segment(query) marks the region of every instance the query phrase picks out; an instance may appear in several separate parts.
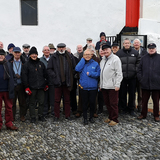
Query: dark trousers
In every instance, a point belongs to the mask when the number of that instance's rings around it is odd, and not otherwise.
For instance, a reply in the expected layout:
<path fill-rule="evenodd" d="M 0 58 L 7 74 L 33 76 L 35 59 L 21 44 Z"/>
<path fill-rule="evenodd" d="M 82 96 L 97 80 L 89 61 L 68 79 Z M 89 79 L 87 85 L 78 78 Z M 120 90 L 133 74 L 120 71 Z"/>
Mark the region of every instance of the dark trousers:
<path fill-rule="evenodd" d="M 49 112 L 50 107 L 51 109 L 51 114 L 54 115 L 54 86 L 52 85 L 53 86 L 50 85 L 48 90 L 46 91 L 45 92 L 44 104 L 43 115 L 46 116 Z"/>
<path fill-rule="evenodd" d="M 5 124 L 7 127 L 11 127 L 13 125 L 12 120 L 13 122 L 13 118 L 12 107 L 13 103 L 12 99 L 9 99 L 9 93 L 7 92 L 0 92 L 0 130 L 1 128 L 3 123 L 2 118 L 1 112 L 2 108 L 2 101 L 4 101 L 5 107 Z"/>
<path fill-rule="evenodd" d="M 153 105 L 153 113 L 154 117 L 159 117 L 159 101 L 160 91 L 158 90 L 143 90 L 142 88 L 142 109 L 141 116 L 142 114 L 144 118 L 145 117 L 147 116 L 148 108 L 148 101 L 151 95 L 152 95 Z"/>
<path fill-rule="evenodd" d="M 137 78 L 136 80 L 136 85 L 137 95 L 137 99 L 138 107 L 142 107 L 142 91 L 141 86 Z"/>
<path fill-rule="evenodd" d="M 65 111 L 65 115 L 66 119 L 68 117 L 70 117 L 70 92 L 67 87 L 66 85 L 63 85 L 60 87 L 55 88 L 55 96 L 54 107 L 54 111 L 55 117 L 59 118 L 60 116 L 60 105 L 62 94 L 64 97 Z"/>
<path fill-rule="evenodd" d="M 104 100 L 103 95 L 101 90 L 99 90 L 98 93 L 98 103 L 99 109 L 98 110 L 102 112 L 103 110 Z"/>
<path fill-rule="evenodd" d="M 127 111 L 127 110 L 131 112 L 132 111 L 134 111 L 135 107 L 135 96 L 136 82 L 136 78 L 132 79 L 126 79 L 124 78 L 121 83 L 119 94 L 119 102 L 118 107 L 119 105 L 119 110 Z M 128 108 L 127 105 L 127 91 L 128 93 L 129 98 L 128 103 Z"/>
<path fill-rule="evenodd" d="M 111 120 L 113 120 L 113 121 L 118 123 L 118 91 L 116 91 L 113 89 L 102 89 L 103 97 L 109 114 L 109 117 L 107 117 Z"/>
<path fill-rule="evenodd" d="M 25 116 L 27 111 L 27 107 L 25 95 L 25 91 L 23 86 L 24 85 L 20 84 L 16 86 L 15 85 L 14 92 L 14 96 L 15 94 L 13 101 L 13 105 L 12 109 L 13 113 L 13 117 L 15 120 L 16 110 L 16 104 L 18 98 L 20 113 L 19 111 L 20 117 L 21 117 Z"/>
<path fill-rule="evenodd" d="M 31 118 L 35 118 L 36 117 L 35 113 L 35 109 L 36 105 L 35 101 L 38 100 L 39 107 L 38 108 L 38 116 L 43 116 L 44 99 L 44 90 L 42 89 L 31 89 L 32 94 L 29 96 L 29 106 L 30 116 Z"/>
<path fill-rule="evenodd" d="M 83 111 L 83 110 L 82 107 L 83 109 L 82 104 L 82 97 L 80 92 L 81 88 L 79 86 L 79 96 L 78 105 L 77 112 L 81 114 Z"/>
<path fill-rule="evenodd" d="M 90 107 L 90 118 L 94 118 L 93 117 L 95 110 L 95 101 L 97 93 L 97 90 L 88 90 L 90 91 L 81 89 L 80 91 L 82 99 L 83 113 L 83 118 L 86 119 L 87 119 L 87 115 L 88 103 Z"/>

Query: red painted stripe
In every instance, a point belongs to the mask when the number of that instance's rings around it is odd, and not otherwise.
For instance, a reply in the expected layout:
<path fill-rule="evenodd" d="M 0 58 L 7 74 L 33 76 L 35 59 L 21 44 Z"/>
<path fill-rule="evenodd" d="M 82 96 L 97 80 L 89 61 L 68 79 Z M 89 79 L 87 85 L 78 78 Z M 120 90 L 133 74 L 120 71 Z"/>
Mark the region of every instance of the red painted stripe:
<path fill-rule="evenodd" d="M 140 0 L 126 0 L 126 27 L 138 27 L 138 23 L 140 16 Z"/>

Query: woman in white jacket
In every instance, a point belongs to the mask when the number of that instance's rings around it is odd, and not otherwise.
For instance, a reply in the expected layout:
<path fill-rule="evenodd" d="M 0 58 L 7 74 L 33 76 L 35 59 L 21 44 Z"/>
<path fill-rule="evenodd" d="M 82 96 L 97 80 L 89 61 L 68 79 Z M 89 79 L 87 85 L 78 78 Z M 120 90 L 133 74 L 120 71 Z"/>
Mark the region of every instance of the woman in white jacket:
<path fill-rule="evenodd" d="M 113 126 L 118 124 L 118 92 L 120 88 L 120 84 L 122 80 L 122 69 L 121 62 L 118 56 L 114 55 L 111 50 L 111 45 L 107 43 L 108 44 L 103 45 L 102 48 L 104 55 L 100 64 L 101 71 L 100 78 L 100 88 L 102 92 L 107 109 L 109 113 L 109 117 L 104 121 L 107 123 L 109 123 L 109 126 Z"/>

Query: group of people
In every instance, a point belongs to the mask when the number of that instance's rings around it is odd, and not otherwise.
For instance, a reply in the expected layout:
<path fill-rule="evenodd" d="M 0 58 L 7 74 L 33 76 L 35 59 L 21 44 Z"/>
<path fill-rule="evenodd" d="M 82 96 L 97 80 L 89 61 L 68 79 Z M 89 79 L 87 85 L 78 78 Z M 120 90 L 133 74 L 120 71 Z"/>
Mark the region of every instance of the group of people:
<path fill-rule="evenodd" d="M 52 43 L 43 47 L 42 51 L 44 55 L 40 58 L 38 58 L 38 52 L 35 46 L 30 48 L 29 44 L 22 45 L 23 51 L 12 43 L 8 45 L 8 52 L 3 51 L 3 43 L 0 41 L 0 113 L 2 109 L 2 101 L 4 101 L 5 107 L 5 124 L 7 129 L 12 130 L 19 130 L 13 123 L 16 119 L 16 109 L 17 99 L 18 99 L 20 111 L 19 112 L 20 120 L 24 123 L 28 108 L 29 110 L 31 123 L 35 123 L 37 119 L 35 110 L 38 104 L 38 120 L 44 122 L 50 113 L 54 118 L 54 121 L 58 121 L 60 117 L 60 105 L 62 99 L 63 101 L 63 112 L 67 120 L 72 120 L 71 113 L 78 118 L 83 114 L 84 125 L 95 122 L 94 118 L 98 118 L 98 114 L 102 113 L 104 104 L 106 105 L 109 115 L 104 121 L 110 126 L 114 126 L 118 124 L 118 114 L 124 114 L 128 113 L 132 116 L 136 116 L 135 109 L 142 113 L 137 119 L 142 119 L 146 118 L 148 109 L 147 106 L 150 95 L 152 95 L 153 103 L 154 121 L 159 122 L 159 114 L 160 79 L 160 73 L 159 69 L 160 65 L 160 56 L 156 50 L 156 44 L 152 43 L 148 45 L 148 50 L 142 47 L 139 39 L 135 39 L 133 43 L 133 47 L 131 47 L 131 41 L 126 38 L 123 42 L 123 48 L 119 50 L 119 45 L 115 42 L 112 44 L 106 40 L 106 36 L 104 32 L 100 32 L 100 41 L 94 45 L 91 38 L 87 38 L 87 46 L 77 45 L 77 52 L 72 54 L 70 49 L 63 43 L 59 43 L 56 49 Z M 0 131 L 3 123 L 1 114 L 0 115 Z M 138 97 L 137 107 L 135 102 L 136 90 Z M 77 101 L 77 92 L 79 96 Z M 89 112 L 89 120 L 88 117 L 88 110 Z"/>

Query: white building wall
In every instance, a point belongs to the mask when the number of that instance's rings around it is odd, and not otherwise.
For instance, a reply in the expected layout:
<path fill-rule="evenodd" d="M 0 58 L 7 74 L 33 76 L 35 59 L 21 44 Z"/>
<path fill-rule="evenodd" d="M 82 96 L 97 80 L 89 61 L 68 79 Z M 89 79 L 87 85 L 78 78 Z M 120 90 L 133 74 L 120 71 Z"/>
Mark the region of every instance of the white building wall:
<path fill-rule="evenodd" d="M 142 6 L 141 7 L 142 11 L 141 18 L 139 20 L 139 34 L 143 35 L 147 35 L 147 40 L 148 44 L 151 43 L 156 43 L 157 47 L 157 50 L 160 54 L 160 1 L 156 0 L 151 0 L 153 1 L 147 0 L 143 0 Z"/>
<path fill-rule="evenodd" d="M 104 31 L 108 35 L 114 35 L 118 34 L 125 25 L 126 0 L 113 0 L 115 1 L 107 0 L 99 0 L 101 1 L 93 0 L 38 0 L 38 26 L 21 26 L 21 15 L 20 0 L 1 0 L 0 3 L 1 18 L 0 33 L 0 39 L 4 44 L 4 49 L 7 50 L 8 44 L 12 42 L 17 46 L 21 46 L 25 43 L 36 46 L 39 52 L 39 58 L 42 54 L 41 51 L 43 46 L 52 43 L 56 46 L 58 43 L 62 42 L 66 43 L 67 46 L 71 48 L 72 52 L 76 52 L 76 46 L 79 44 L 86 45 L 86 38 L 92 38 L 94 43 L 98 42 L 100 32 Z"/>

